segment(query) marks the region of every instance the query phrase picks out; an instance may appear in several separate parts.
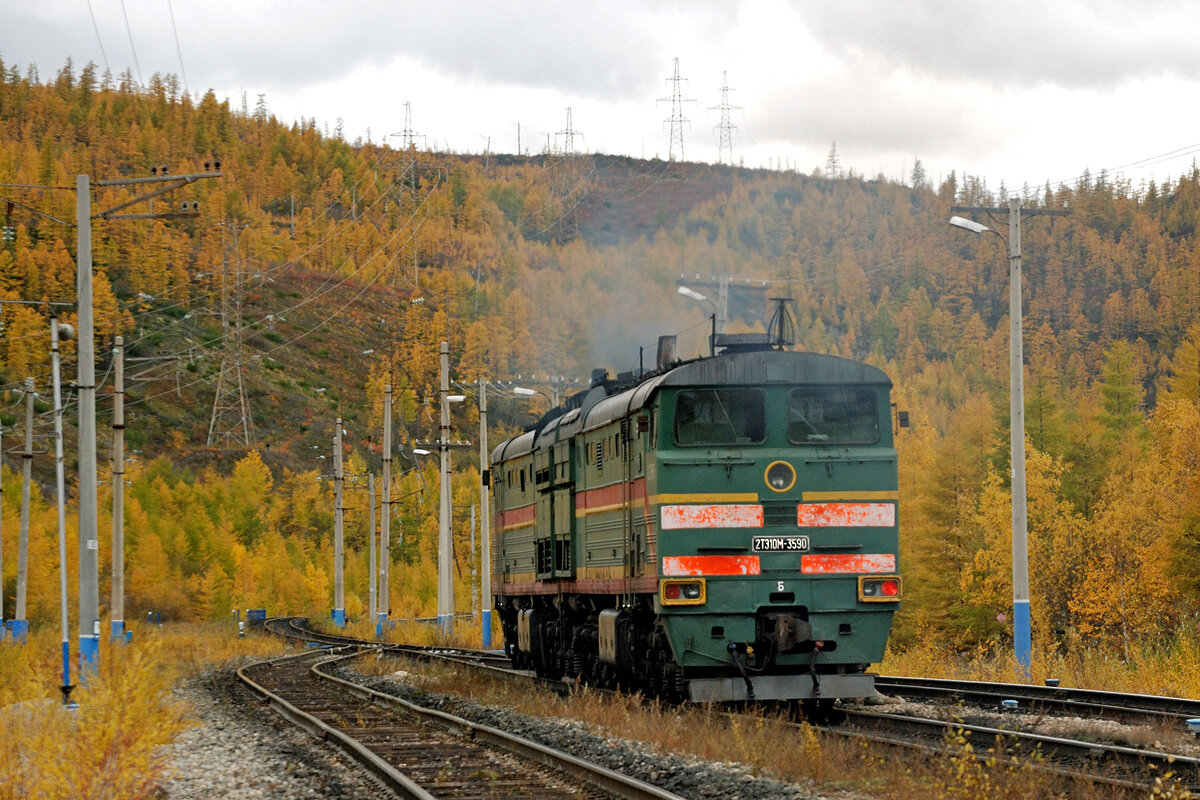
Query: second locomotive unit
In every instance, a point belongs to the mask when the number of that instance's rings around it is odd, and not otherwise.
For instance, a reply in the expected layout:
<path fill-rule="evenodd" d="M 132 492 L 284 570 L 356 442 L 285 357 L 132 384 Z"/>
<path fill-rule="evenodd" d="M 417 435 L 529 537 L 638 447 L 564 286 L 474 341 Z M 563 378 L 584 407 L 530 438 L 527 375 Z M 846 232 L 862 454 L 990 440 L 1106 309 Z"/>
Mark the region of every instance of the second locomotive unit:
<path fill-rule="evenodd" d="M 871 696 L 875 689 L 867 666 L 881 659 L 901 592 L 897 524 L 898 481 L 889 378 L 874 366 L 837 357 L 785 350 L 760 336 L 714 336 L 722 351 L 711 357 L 666 365 L 649 375 L 612 382 L 603 374 L 532 428 L 494 448 L 490 473 L 494 498 L 493 587 L 507 652 L 515 664 L 552 677 L 570 676 L 597 685 L 637 688 L 664 697 L 695 701 L 796 700 L 824 709 L 835 699 Z"/>

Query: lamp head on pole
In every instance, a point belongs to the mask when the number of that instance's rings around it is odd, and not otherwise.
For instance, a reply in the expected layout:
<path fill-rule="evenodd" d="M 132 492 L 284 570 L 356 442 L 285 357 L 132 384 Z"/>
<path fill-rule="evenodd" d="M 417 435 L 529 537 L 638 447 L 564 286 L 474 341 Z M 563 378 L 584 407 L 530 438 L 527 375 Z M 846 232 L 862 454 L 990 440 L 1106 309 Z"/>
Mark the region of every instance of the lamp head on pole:
<path fill-rule="evenodd" d="M 989 227 L 970 219 L 958 216 L 952 216 L 949 221 L 950 226 L 958 227 L 976 234 L 979 234 L 991 231 Z"/>

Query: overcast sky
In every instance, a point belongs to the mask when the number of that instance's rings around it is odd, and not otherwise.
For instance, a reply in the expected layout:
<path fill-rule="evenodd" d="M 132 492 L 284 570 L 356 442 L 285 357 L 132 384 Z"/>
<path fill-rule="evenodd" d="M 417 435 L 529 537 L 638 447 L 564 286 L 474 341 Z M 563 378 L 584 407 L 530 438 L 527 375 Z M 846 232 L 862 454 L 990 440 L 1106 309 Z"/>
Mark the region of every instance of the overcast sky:
<path fill-rule="evenodd" d="M 729 78 L 734 158 L 750 166 L 790 166 L 806 172 L 822 165 L 835 142 L 842 166 L 864 175 L 906 179 L 918 157 L 934 182 L 952 170 L 985 178 L 992 189 L 1073 180 L 1085 169 L 1123 174 L 1132 181 L 1180 175 L 1200 153 L 1200 3 L 1177 0 L 1051 0 L 972 3 L 961 0 L 712 0 L 589 3 L 482 0 L 318 2 L 314 0 L 0 0 L 0 55 L 8 66 L 36 64 L 45 81 L 71 57 L 77 67 L 89 61 L 118 74 L 128 68 L 145 83 L 154 72 L 180 74 L 193 94 L 210 88 L 239 108 L 245 93 L 252 108 L 261 93 L 273 115 L 288 123 L 305 116 L 333 128 L 341 117 L 345 136 L 379 140 L 404 128 L 404 102 L 411 102 L 412 125 L 429 147 L 470 152 L 517 152 L 534 152 L 563 145 L 569 107 L 579 150 L 641 157 L 668 156 L 671 82 L 674 57 L 679 59 L 685 105 L 684 159 L 716 161 L 723 73 Z"/>

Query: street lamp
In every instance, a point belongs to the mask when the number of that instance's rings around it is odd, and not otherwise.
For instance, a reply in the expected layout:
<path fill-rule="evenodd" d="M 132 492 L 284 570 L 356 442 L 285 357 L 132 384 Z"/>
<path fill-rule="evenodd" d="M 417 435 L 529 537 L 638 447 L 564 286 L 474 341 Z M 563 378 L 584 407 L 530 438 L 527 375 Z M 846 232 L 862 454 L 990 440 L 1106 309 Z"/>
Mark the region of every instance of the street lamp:
<path fill-rule="evenodd" d="M 727 286 L 721 285 L 721 303 L 717 302 L 703 294 L 683 285 L 678 285 L 677 293 L 698 302 L 708 303 L 712 310 L 711 318 L 712 322 L 712 329 L 709 341 L 710 354 L 715 354 L 716 337 L 724 332 L 726 318 L 727 300 Z"/>
<path fill-rule="evenodd" d="M 964 229 L 977 234 L 987 232 L 992 232 L 1004 239 L 1002 235 L 986 226 L 973 220 L 958 216 L 952 216 L 949 221 L 950 225 Z"/>
<path fill-rule="evenodd" d="M 713 323 L 714 327 L 714 335 L 724 333 L 725 317 L 724 308 L 711 298 L 684 285 L 680 285 L 677 289 L 677 293 L 695 301 L 709 304 L 712 310 Z"/>
<path fill-rule="evenodd" d="M 1021 201 L 1014 197 L 1009 200 L 1009 234 L 1007 238 L 999 232 L 972 220 L 956 216 L 950 219 L 950 225 L 978 234 L 993 233 L 1007 244 L 1010 269 L 1009 315 L 1010 319 L 1010 429 L 1011 505 L 1014 647 L 1016 660 L 1028 679 L 1031 666 L 1031 624 L 1029 579 L 1023 383 L 1023 357 L 1021 269 Z"/>

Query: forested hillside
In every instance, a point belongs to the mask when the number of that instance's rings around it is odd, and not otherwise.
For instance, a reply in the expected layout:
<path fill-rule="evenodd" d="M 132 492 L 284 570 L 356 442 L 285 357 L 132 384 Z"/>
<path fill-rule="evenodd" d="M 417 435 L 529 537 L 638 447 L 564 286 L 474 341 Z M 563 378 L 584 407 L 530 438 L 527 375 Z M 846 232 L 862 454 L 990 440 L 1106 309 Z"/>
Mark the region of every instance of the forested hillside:
<path fill-rule="evenodd" d="M 918 167 L 908 182 L 551 153 L 532 158 L 438 153 L 344 140 L 307 119 L 291 126 L 273 118 L 268 105 L 187 96 L 172 76 L 155 76 L 148 88 L 69 64 L 46 81 L 30 69 L 0 63 L 0 205 L 8 235 L 0 245 L 0 300 L 73 301 L 75 178 L 146 177 L 152 168 L 192 174 L 219 160 L 222 178 L 198 181 L 157 203 L 199 202 L 194 219 L 97 221 L 94 231 L 98 372 L 104 378 L 113 335 L 124 335 L 140 376 L 129 386 L 128 437 L 139 461 L 130 467 L 128 590 L 131 609 L 217 617 L 246 604 L 318 613 L 329 606 L 332 499 L 322 474 L 336 415 L 344 417 L 352 474 L 378 469 L 383 383 L 396 384 L 403 442 L 426 440 L 435 424 L 438 342 L 449 340 L 454 379 L 507 381 L 535 374 L 586 378 L 594 367 L 631 370 L 660 334 L 678 333 L 683 356 L 702 351 L 707 308 L 675 293 L 680 275 L 735 275 L 767 282 L 765 290 L 732 291 L 730 329 L 762 328 L 769 295 L 794 297 L 802 348 L 871 361 L 889 372 L 914 425 L 900 435 L 903 557 L 906 597 L 897 642 L 988 643 L 1010 636 L 1008 461 L 1008 268 L 1002 242 L 948 227 L 952 204 L 998 205 L 1010 192 L 958 174 L 932 186 Z M 1168 182 L 1135 187 L 1104 174 L 1082 175 L 1074 186 L 1021 187 L 1026 205 L 1070 210 L 1070 216 L 1029 219 L 1023 232 L 1030 541 L 1035 638 L 1047 648 L 1165 643 L 1200 624 L 1200 278 L 1200 169 Z M 20 479 L 11 445 L 23 431 L 23 382 L 32 375 L 40 393 L 38 475 L 49 489 L 47 316 L 42 305 L 4 305 L 0 349 L 0 424 L 4 431 L 4 592 L 12 598 Z M 409 470 L 397 490 L 405 542 L 398 550 L 392 608 L 400 615 L 433 612 L 435 531 L 434 474 Z M 253 453 L 206 448 L 218 372 L 240 322 L 243 372 L 257 442 Z M 360 549 L 346 575 L 351 615 L 366 603 L 366 491 L 351 491 L 350 543 Z M 470 598 L 466 518 L 477 480 L 472 451 L 456 453 L 461 608 Z M 541 409 L 524 401 L 496 400 L 493 439 Z M 54 556 L 54 513 L 41 497 L 34 522 L 39 560 Z M 469 402 L 455 412 L 456 435 L 474 440 L 477 418 Z M 31 586 L 31 619 L 53 620 L 53 599 Z M 96 212 L 133 198 L 125 189 L 96 189 Z M 100 390 L 101 431 L 107 423 L 111 377 Z"/>

